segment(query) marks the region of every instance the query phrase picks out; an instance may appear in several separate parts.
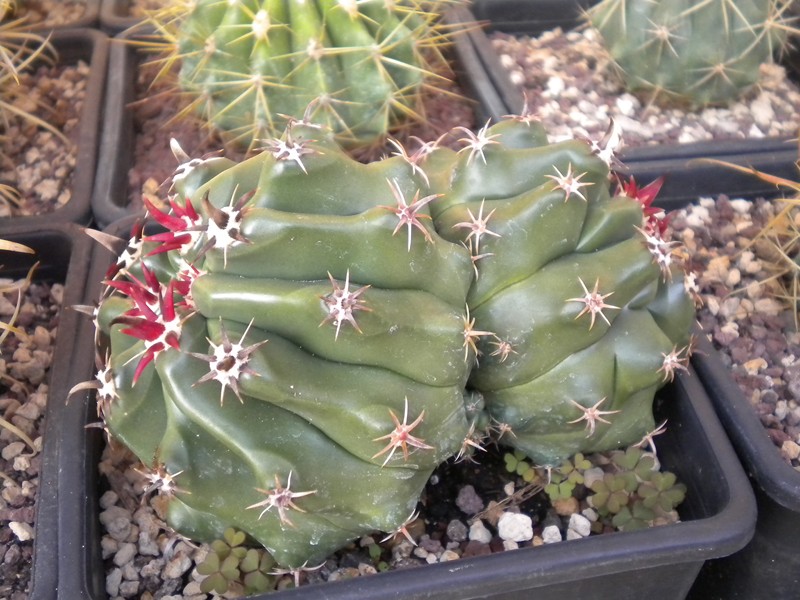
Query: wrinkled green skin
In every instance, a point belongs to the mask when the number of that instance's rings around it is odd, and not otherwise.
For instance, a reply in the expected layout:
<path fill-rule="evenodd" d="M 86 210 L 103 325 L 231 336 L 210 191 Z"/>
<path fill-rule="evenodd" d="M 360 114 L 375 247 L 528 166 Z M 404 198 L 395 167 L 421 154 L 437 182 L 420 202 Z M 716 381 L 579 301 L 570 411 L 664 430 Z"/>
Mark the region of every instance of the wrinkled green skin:
<path fill-rule="evenodd" d="M 673 0 L 657 2 L 650 0 L 604 0 L 589 10 L 589 22 L 598 29 L 626 87 L 632 91 L 656 96 L 657 100 L 687 104 L 694 107 L 723 104 L 735 99 L 758 81 L 760 64 L 770 62 L 786 41 L 783 13 L 787 0 L 712 0 L 705 2 L 694 0 Z M 660 27 L 671 33 L 667 43 L 657 36 Z M 724 71 L 716 74 L 711 70 L 718 65 L 725 65 Z"/>
<path fill-rule="evenodd" d="M 282 566 L 313 566 L 355 537 L 374 531 L 394 531 L 410 516 L 434 467 L 458 451 L 468 429 L 464 389 L 473 358 L 464 356 L 462 316 L 473 271 L 467 250 L 438 237 L 427 220 L 433 244 L 416 231 L 408 252 L 405 229 L 392 236 L 397 218 L 379 205 L 396 204 L 386 178 L 396 179 L 408 192 L 418 187 L 407 165 L 396 158 L 368 165 L 353 162 L 331 144 L 315 144 L 324 154 L 304 157 L 308 176 L 296 164 L 278 162 L 267 152 L 237 165 L 219 158 L 195 170 L 178 184 L 180 195 L 200 199 L 207 191 L 214 206 L 228 206 L 233 188 L 259 190 L 244 210 L 242 233 L 251 241 L 228 250 L 226 267 L 220 250 L 212 250 L 196 264 L 206 271 L 191 288 L 198 312 L 185 321 L 180 350 L 162 352 L 132 387 L 131 382 L 142 345 L 110 322 L 131 304 L 117 295 L 101 304 L 100 325 L 110 336 L 111 362 L 120 394 L 107 418 L 108 429 L 148 465 L 161 461 L 176 478 L 179 490 L 170 503 L 169 522 L 178 530 L 196 539 L 213 540 L 228 526 L 235 526 L 263 544 Z M 238 341 L 252 318 L 245 345 L 269 340 L 255 352 L 248 366 L 259 376 L 244 375 L 240 382 L 243 403 L 228 389 L 221 407 L 219 382 L 198 383 L 210 365 L 188 353 L 210 354 L 207 336 L 219 344 L 222 325 L 233 342 Z M 351 289 L 371 285 L 362 297 L 371 311 L 355 312 L 361 333 L 343 322 L 337 340 L 321 298 L 332 290 L 328 272 L 343 284 L 349 268 Z M 410 449 L 407 462 L 400 448 L 383 467 L 387 454 L 374 457 L 388 441 L 373 441 L 394 429 L 389 410 L 403 421 L 404 398 L 408 398 L 410 424 L 424 409 L 424 419 L 411 433 L 435 449 Z M 255 488 L 272 489 L 276 474 L 284 486 L 290 471 L 292 492 L 317 491 L 294 501 L 305 513 L 290 509 L 286 513 L 294 525 L 282 524 L 274 507 L 259 518 L 260 509 L 244 509 L 266 498 Z M 164 282 L 174 274 L 177 250 L 170 255 L 146 259 Z"/>
<path fill-rule="evenodd" d="M 183 21 L 178 32 L 178 51 L 182 59 L 180 86 L 198 98 L 197 107 L 211 124 L 244 146 L 280 134 L 287 123 L 284 115 L 300 118 L 312 104 L 310 118 L 337 131 L 340 142 L 355 147 L 367 146 L 383 139 L 392 127 L 417 109 L 419 91 L 429 68 L 419 49 L 429 43 L 435 34 L 428 15 L 412 0 L 402 0 L 393 5 L 381 0 L 359 1 L 352 16 L 337 0 L 240 0 L 234 4 L 218 0 L 199 0 Z M 263 35 L 253 34 L 254 22 Z M 259 29 L 258 21 L 269 24 Z"/>
<path fill-rule="evenodd" d="M 238 164 L 217 157 L 174 181 L 182 199 L 208 197 L 216 208 L 227 206 L 247 190 L 257 190 L 244 209 L 242 232 L 250 243 L 209 251 L 194 263 L 204 271 L 191 288 L 197 312 L 185 319 L 180 350 L 163 350 L 133 386 L 132 379 L 143 345 L 112 322 L 132 304 L 118 293 L 102 301 L 97 322 L 105 337 L 118 394 L 106 413 L 107 428 L 149 466 L 163 463 L 178 487 L 169 505 L 169 523 L 181 533 L 199 540 L 215 540 L 231 525 L 263 544 L 281 566 L 314 565 L 355 537 L 373 531 L 395 531 L 410 515 L 433 468 L 460 451 L 471 424 L 491 418 L 513 427 L 501 440 L 522 450 L 540 464 L 554 465 L 575 452 L 610 449 L 636 441 L 654 428 L 651 406 L 654 393 L 664 382 L 661 355 L 686 342 L 694 314 L 679 273 L 665 283 L 634 227 L 642 224 L 642 212 L 636 201 L 608 196 L 608 169 L 580 141 L 548 145 L 539 126 L 506 120 L 488 131 L 503 143 L 485 148 L 486 161 L 439 148 L 423 163 L 432 188 L 399 156 L 363 166 L 325 140 L 308 144 L 322 152 L 303 156 L 305 169 L 265 153 Z M 268 340 L 253 353 L 248 367 L 259 374 L 240 377 L 241 404 L 228 388 L 221 406 L 219 382 L 198 383 L 210 365 L 189 353 L 209 354 L 208 338 L 219 344 L 223 326 L 232 342 L 238 341 L 252 319 L 244 346 Z M 342 285 L 349 271 L 351 289 L 371 285 L 361 296 L 370 310 L 355 313 L 360 333 L 344 322 L 337 339 L 321 297 L 331 291 L 328 272 Z M 397 219 L 387 178 L 397 181 L 409 203 L 418 189 L 443 195 L 427 205 L 433 219 L 420 219 L 433 241 L 414 228 L 409 251 L 405 226 L 393 235 Z M 423 421 L 411 432 L 434 449 L 411 448 L 407 461 L 399 448 L 384 467 L 383 439 L 394 427 L 389 410 L 402 420 L 407 397 L 410 423 L 425 410 Z M 582 305 L 566 300 L 580 295 L 579 276 L 591 286 L 596 279 L 621 311 L 606 311 L 611 327 L 599 317 L 590 331 L 588 315 L 575 319 Z M 255 488 L 272 489 L 276 475 L 284 486 L 290 472 L 292 492 L 316 491 L 294 500 L 300 510 L 286 510 L 293 525 L 282 523 L 276 510 L 245 509 L 266 497 Z M 487 336 L 478 342 L 480 364 L 475 368 L 471 349 L 465 355 L 464 316 L 467 303 L 478 330 L 489 330 L 512 342 L 516 351 L 501 363 Z M 491 229 L 503 237 L 483 237 L 476 279 L 461 223 L 485 201 Z M 587 202 L 553 189 L 553 165 L 565 173 L 569 164 L 596 185 L 583 189 Z M 605 396 L 602 410 L 618 410 L 589 437 L 572 399 L 589 407 Z M 179 257 L 177 250 L 144 259 L 164 283 L 174 276 Z"/>
<path fill-rule="evenodd" d="M 579 141 L 546 144 L 544 132 L 536 126 L 506 121 L 489 130 L 489 134 L 502 132 L 499 145 L 489 145 L 484 151 L 487 164 L 462 152 L 449 175 L 447 191 L 433 206 L 436 228 L 446 239 L 466 241 L 467 230 L 453 225 L 470 221 L 468 209 L 476 216 L 484 199 L 484 217 L 494 210 L 487 227 L 502 237 L 483 236 L 479 253 L 488 255 L 476 262 L 479 274 L 467 299 L 476 329 L 491 332 L 510 343 L 515 351 L 502 361 L 492 338 L 481 337 L 479 363 L 472 373 L 469 384 L 483 395 L 488 413 L 495 421 L 510 425 L 514 435 L 503 436 L 503 441 L 523 451 L 539 465 L 555 465 L 578 452 L 602 451 L 635 443 L 654 428 L 652 402 L 655 391 L 664 384 L 663 354 L 687 345 L 694 318 L 694 303 L 684 289 L 683 274 L 676 269 L 671 282 L 665 282 L 636 227 L 642 224 L 642 211 L 637 201 L 608 195 L 608 168 Z M 606 300 L 622 310 L 604 310 L 611 327 L 598 315 L 592 328 L 589 314 L 576 318 L 584 305 L 567 299 L 584 296 L 579 277 L 590 290 L 598 280 L 600 293 L 614 292 Z M 554 166 L 565 174 L 570 164 L 575 172 L 587 174 L 581 179 L 595 184 L 581 189 L 587 202 L 574 195 L 565 201 L 565 195 L 547 175 L 554 175 Z M 571 400 L 589 408 L 605 397 L 599 410 L 621 412 L 603 416 L 611 425 L 597 421 L 595 433 L 589 437 L 585 421 L 569 423 L 583 415 Z"/>

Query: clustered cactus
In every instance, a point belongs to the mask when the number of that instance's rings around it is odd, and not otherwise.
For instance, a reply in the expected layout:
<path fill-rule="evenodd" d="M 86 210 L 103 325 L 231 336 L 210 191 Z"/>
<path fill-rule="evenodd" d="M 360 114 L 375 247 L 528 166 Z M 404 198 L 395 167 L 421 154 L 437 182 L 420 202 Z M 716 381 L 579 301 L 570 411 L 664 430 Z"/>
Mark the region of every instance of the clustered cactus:
<path fill-rule="evenodd" d="M 588 20 L 600 33 L 626 87 L 663 101 L 687 104 L 693 107 L 725 103 L 734 99 L 757 82 L 761 65 L 769 62 L 786 47 L 787 32 L 791 29 L 787 13 L 792 0 L 671 0 L 667 2 L 655 2 L 651 0 L 603 0 L 588 11 Z"/>
<path fill-rule="evenodd" d="M 173 4 L 149 16 L 170 48 L 164 64 L 180 61 L 179 86 L 192 100 L 192 105 L 211 126 L 242 147 L 252 147 L 259 139 L 279 135 L 286 123 L 285 116 L 299 118 L 305 115 L 335 131 L 341 143 L 358 148 L 382 142 L 389 131 L 405 121 L 422 118 L 420 98 L 424 85 L 434 86 L 449 70 L 439 51 L 445 36 L 445 26 L 439 21 L 438 2 L 367 0 L 203 0 Z"/>
<path fill-rule="evenodd" d="M 528 117 L 514 117 L 476 132 L 464 130 L 460 152 L 427 144 L 366 165 L 349 158 L 320 126 L 293 121 L 281 138 L 267 140 L 264 152 L 238 164 L 220 157 L 185 161 L 175 174 L 169 212 L 145 201 L 163 231 L 137 231 L 109 273 L 96 317 L 99 333 L 98 409 L 108 431 L 131 448 L 150 469 L 150 489 L 170 496 L 168 520 L 175 529 L 196 539 L 212 540 L 232 526 L 264 545 L 278 565 L 296 570 L 316 563 L 354 537 L 375 531 L 400 532 L 414 519 L 417 500 L 433 468 L 450 457 L 465 458 L 480 448 L 489 429 L 540 464 L 555 465 L 576 452 L 604 450 L 640 440 L 653 426 L 653 393 L 687 365 L 693 306 L 666 232 L 666 219 L 652 205 L 653 189 L 628 184 L 621 196 L 609 195 L 609 148 L 575 141 L 549 144 L 543 129 Z"/>
<path fill-rule="evenodd" d="M 563 461 L 560 465 L 550 468 L 536 467 L 518 450 L 505 454 L 506 470 L 517 473 L 527 484 L 540 484 L 551 501 L 556 502 L 577 496 L 586 499 L 586 503 L 597 511 L 599 519 L 593 523 L 592 530 L 599 534 L 606 526 L 629 531 L 649 526 L 657 522 L 677 522 L 677 514 L 673 511 L 685 498 L 686 488 L 671 471 L 661 471 L 651 436 L 646 436 L 640 444 L 632 445 L 625 449 L 592 454 L 585 457 L 581 452 Z M 650 450 L 644 449 L 649 444 Z"/>

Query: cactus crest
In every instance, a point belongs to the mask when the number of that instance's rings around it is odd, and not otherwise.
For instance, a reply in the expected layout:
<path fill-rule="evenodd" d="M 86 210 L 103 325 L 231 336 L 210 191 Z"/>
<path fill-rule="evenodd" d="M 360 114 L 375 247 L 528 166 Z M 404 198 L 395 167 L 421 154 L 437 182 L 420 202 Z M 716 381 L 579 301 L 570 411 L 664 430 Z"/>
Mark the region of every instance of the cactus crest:
<path fill-rule="evenodd" d="M 239 163 L 220 158 L 190 160 L 177 151 L 181 166 L 164 210 L 147 204 L 158 231 L 136 229 L 123 257 L 109 270 L 97 317 L 100 369 L 91 387 L 98 389 L 98 410 L 107 430 L 152 467 L 148 490 L 169 495 L 169 524 L 191 538 L 212 541 L 232 526 L 261 543 L 280 566 L 295 570 L 317 563 L 355 537 L 377 531 L 403 533 L 432 470 L 444 460 L 475 460 L 488 436 L 519 449 L 542 465 L 555 465 L 572 454 L 632 444 L 655 430 L 651 408 L 654 392 L 687 366 L 693 305 L 671 247 L 662 245 L 669 223 L 652 204 L 657 184 L 640 188 L 632 183 L 612 197 L 604 142 L 594 148 L 581 140 L 549 144 L 541 127 L 527 119 L 509 119 L 464 135 L 460 151 L 423 144 L 412 154 L 398 144 L 396 155 L 365 165 L 350 158 L 322 128 L 297 121 L 256 156 Z M 290 158 L 279 144 L 304 148 Z"/>

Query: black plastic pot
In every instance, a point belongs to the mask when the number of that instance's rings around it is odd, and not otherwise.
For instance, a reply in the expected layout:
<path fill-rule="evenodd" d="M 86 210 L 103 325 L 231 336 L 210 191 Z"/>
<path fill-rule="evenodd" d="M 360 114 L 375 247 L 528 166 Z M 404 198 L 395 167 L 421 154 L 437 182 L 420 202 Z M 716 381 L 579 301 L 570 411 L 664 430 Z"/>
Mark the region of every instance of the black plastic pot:
<path fill-rule="evenodd" d="M 701 196 L 715 196 L 735 188 L 739 196 L 752 198 L 774 192 L 774 186 L 747 175 L 734 175 L 736 187 L 730 187 L 731 174 L 729 170 L 702 162 L 697 159 L 716 158 L 757 169 L 782 177 L 792 177 L 796 174 L 797 144 L 789 138 L 763 138 L 719 141 L 707 141 L 684 144 L 666 144 L 622 150 L 621 160 L 626 165 L 628 174 L 634 176 L 639 182 L 646 183 L 663 175 L 666 181 L 659 196 L 689 203 Z M 472 7 L 475 17 L 485 25 L 484 29 L 471 32 L 471 40 L 490 78 L 506 107 L 506 113 L 518 113 L 524 105 L 524 97 L 520 88 L 512 82 L 487 36 L 494 31 L 517 35 L 535 36 L 557 27 L 567 30 L 575 28 L 582 23 L 581 12 L 598 0 L 476 0 Z"/>
<path fill-rule="evenodd" d="M 100 0 L 99 21 L 101 29 L 111 35 L 117 34 L 140 23 L 141 19 L 131 14 L 131 0 Z"/>
<path fill-rule="evenodd" d="M 92 208 L 95 220 L 99 226 L 104 227 L 140 209 L 128 206 L 128 172 L 133 162 L 133 139 L 135 135 L 132 110 L 129 105 L 134 99 L 134 84 L 140 56 L 134 46 L 124 42 L 131 39 L 124 34 L 112 40 L 110 55 L 104 126 L 101 143 L 101 154 L 104 158 L 103 168 L 98 171 L 92 203 Z M 478 123 L 483 123 L 490 119 L 496 120 L 508 112 L 485 70 L 467 33 L 454 35 L 453 52 L 454 69 L 460 85 L 473 101 Z M 469 12 L 461 8 L 449 10 L 445 17 L 448 24 L 470 23 L 472 18 Z"/>
<path fill-rule="evenodd" d="M 71 198 L 67 203 L 53 211 L 36 215 L 2 218 L 3 226 L 11 223 L 15 227 L 44 227 L 54 224 L 70 222 L 86 225 L 91 221 L 91 200 L 97 164 L 101 121 L 103 117 L 103 105 L 108 57 L 108 37 L 95 29 L 55 29 L 50 38 L 58 54 L 59 65 L 73 65 L 84 60 L 90 67 L 85 99 L 81 112 L 77 139 L 76 160 L 71 186 Z"/>
<path fill-rule="evenodd" d="M 726 430 L 753 484 L 758 508 L 758 517 L 754 538 L 744 549 L 728 557 L 708 562 L 704 567 L 691 594 L 696 600 L 715 600 L 765 598 L 796 598 L 800 589 L 800 554 L 797 549 L 800 538 L 800 473 L 785 462 L 764 429 L 755 412 L 710 342 L 704 336 L 692 361 L 710 397 L 719 418 Z"/>
<path fill-rule="evenodd" d="M 90 252 L 89 239 L 78 225 L 68 223 L 26 227 L 8 227 L 6 223 L 0 230 L 0 238 L 24 244 L 34 249 L 36 255 L 0 252 L 2 264 L 0 275 L 16 279 L 25 277 L 31 265 L 36 261 L 40 263 L 33 280 L 64 283 L 64 296 L 52 362 L 48 377 L 48 407 L 45 417 L 39 484 L 36 500 L 34 552 L 30 600 L 51 600 L 56 598 L 58 554 L 58 456 L 61 437 L 60 408 L 66 404 L 68 392 L 76 382 L 73 359 L 77 357 L 74 351 L 79 326 L 82 322 L 79 314 L 66 307 L 81 303 L 85 293 Z"/>
<path fill-rule="evenodd" d="M 314 598 L 335 600 L 404 598 L 411 599 L 432 598 L 466 600 L 472 598 L 511 598 L 535 597 L 542 600 L 570 598 L 606 599 L 643 598 L 675 599 L 685 597 L 704 561 L 733 553 L 749 542 L 755 522 L 755 504 L 750 486 L 696 375 L 680 376 L 656 397 L 657 420 L 668 419 L 668 433 L 659 437 L 658 452 L 665 469 L 673 470 L 688 487 L 687 499 L 680 509 L 682 523 L 646 530 L 614 534 L 404 570 L 272 594 L 253 598 Z M 59 477 L 59 598 L 65 600 L 105 600 L 104 566 L 101 557 L 98 501 L 102 488 L 97 469 L 103 442 L 102 430 L 85 428 L 86 424 L 97 420 L 93 397 L 90 393 L 74 396 L 69 405 L 58 405 L 61 428 Z M 73 367 L 87 379 L 94 374 L 92 330 L 88 317 L 80 328 Z M 94 253 L 86 303 L 92 303 L 99 295 L 100 282 L 113 257 L 99 246 Z M 107 231 L 126 238 L 134 218 L 130 217 L 112 225 Z"/>

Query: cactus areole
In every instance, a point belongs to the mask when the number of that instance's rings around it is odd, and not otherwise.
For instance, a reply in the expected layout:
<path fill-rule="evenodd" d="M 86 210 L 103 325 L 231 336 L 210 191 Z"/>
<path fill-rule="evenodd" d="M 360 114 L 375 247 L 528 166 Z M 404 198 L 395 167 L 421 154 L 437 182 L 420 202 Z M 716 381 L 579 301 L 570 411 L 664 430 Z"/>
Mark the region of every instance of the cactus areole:
<path fill-rule="evenodd" d="M 540 464 L 553 465 L 574 453 L 613 448 L 636 442 L 655 428 L 651 408 L 654 392 L 686 364 L 694 308 L 672 246 L 662 238 L 667 224 L 652 206 L 652 188 L 627 187 L 630 197 L 609 195 L 609 168 L 585 142 L 549 143 L 538 124 L 519 117 L 465 135 L 461 152 L 428 145 L 368 165 L 352 161 L 322 129 L 295 122 L 269 150 L 239 164 L 220 158 L 194 160 L 178 168 L 168 209 L 146 202 L 163 231 L 135 236 L 108 276 L 97 315 L 100 367 L 96 381 L 99 412 L 109 433 L 131 448 L 150 471 L 147 490 L 169 495 L 169 524 L 186 535 L 203 541 L 218 538 L 227 527 L 237 527 L 265 546 L 280 565 L 294 569 L 317 563 L 355 537 L 376 531 L 402 532 L 434 467 L 446 459 L 467 457 L 493 429 Z"/>
<path fill-rule="evenodd" d="M 771 61 L 786 45 L 789 26 L 788 10 L 792 0 L 672 0 L 661 2 L 649 0 L 603 0 L 588 11 L 589 22 L 599 31 L 625 85 L 630 90 L 652 96 L 661 101 L 682 103 L 697 107 L 726 103 L 736 98 L 757 82 L 761 65 Z"/>
<path fill-rule="evenodd" d="M 305 115 L 335 131 L 340 142 L 354 147 L 367 146 L 383 140 L 390 129 L 411 119 L 423 117 L 418 112 L 422 85 L 434 85 L 450 71 L 438 50 L 447 36 L 438 20 L 437 3 L 420 4 L 415 0 L 199 0 L 186 4 L 177 17 L 174 4 L 150 15 L 150 21 L 174 43 L 167 61 L 180 60 L 179 86 L 205 120 L 229 139 L 245 147 L 257 145 L 259 139 L 280 134 L 286 124 L 286 116 L 300 118 Z"/>

